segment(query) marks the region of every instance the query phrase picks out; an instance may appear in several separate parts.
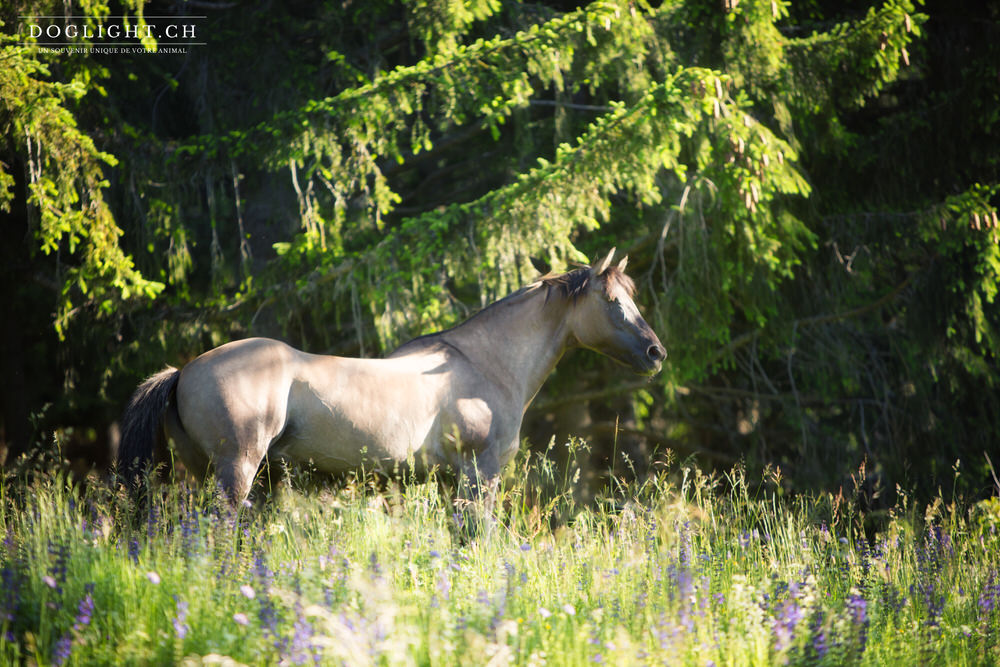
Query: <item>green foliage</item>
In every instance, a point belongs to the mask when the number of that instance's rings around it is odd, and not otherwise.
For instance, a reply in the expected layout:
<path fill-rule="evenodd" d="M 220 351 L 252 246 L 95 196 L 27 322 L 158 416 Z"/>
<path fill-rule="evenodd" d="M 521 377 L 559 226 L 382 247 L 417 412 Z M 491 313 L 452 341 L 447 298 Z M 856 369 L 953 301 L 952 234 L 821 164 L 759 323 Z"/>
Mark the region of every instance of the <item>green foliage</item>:
<path fill-rule="evenodd" d="M 134 296 L 152 298 L 163 289 L 163 285 L 143 278 L 118 242 L 122 233 L 104 199 L 102 191 L 107 185 L 103 169 L 118 164 L 114 157 L 98 149 L 90 136 L 80 130 L 67 104 L 86 95 L 85 83 L 79 78 L 66 82 L 48 82 L 49 69 L 35 57 L 32 48 L 19 45 L 16 37 L 0 34 L 0 58 L 4 65 L 0 78 L 0 94 L 6 134 L 22 146 L 27 172 L 27 204 L 37 248 L 46 255 L 60 253 L 60 297 L 54 320 L 56 331 L 63 332 L 70 318 L 82 304 L 93 308 L 98 315 L 108 315 L 120 302 Z M 0 208 L 9 211 L 14 197 L 14 177 L 5 171 L 0 176 Z"/>
<path fill-rule="evenodd" d="M 991 403 L 997 396 L 998 158 L 995 3 L 972 7 L 969 20 L 942 21 L 910 0 L 865 3 L 673 0 L 653 6 L 642 1 L 600 0 L 588 4 L 385 0 L 378 2 L 211 10 L 204 24 L 210 42 L 180 55 L 47 54 L 4 35 L 0 81 L 6 141 L 0 161 L 0 203 L 25 223 L 6 237 L 52 302 L 10 277 L 12 298 L 69 340 L 64 351 L 40 344 L 34 353 L 51 367 L 30 398 L 36 413 L 59 386 L 66 399 L 50 415 L 64 427 L 89 400 L 121 404 L 140 375 L 239 335 L 275 335 L 312 351 L 375 355 L 414 335 L 445 327 L 534 278 L 531 257 L 562 270 L 616 247 L 629 252 L 644 312 L 671 352 L 664 373 L 637 403 L 634 383 L 608 385 L 609 370 L 580 355 L 552 389 L 561 401 L 598 396 L 589 406 L 640 424 L 645 451 L 666 443 L 728 461 L 743 456 L 781 463 L 799 483 L 839 484 L 864 457 L 889 481 L 910 475 L 904 461 L 919 461 L 916 475 L 933 491 L 956 459 L 978 462 L 1000 427 Z M 79 8 L 97 26 L 112 15 L 107 4 L 86 1 Z M 58 13 L 49 2 L 19 4 L 18 16 Z M 142 4 L 129 1 L 123 11 L 142 25 Z M 954 44 L 985 44 L 968 52 Z"/>
<path fill-rule="evenodd" d="M 764 485 L 752 486 L 739 466 L 720 478 L 689 467 L 670 468 L 640 484 L 620 481 L 592 507 L 582 507 L 574 500 L 579 470 L 574 459 L 561 471 L 548 459 L 523 457 L 501 491 L 498 524 L 482 525 L 471 539 L 434 481 L 378 488 L 372 479 L 353 480 L 338 489 L 306 490 L 291 482 L 259 508 L 234 510 L 208 487 L 198 490 L 182 484 L 156 489 L 143 510 L 95 479 L 83 489 L 60 476 L 34 472 L 32 481 L 8 478 L 0 489 L 0 569 L 2 573 L 0 654 L 8 663 L 264 663 L 473 665 L 501 659 L 512 664 L 671 663 L 790 664 L 989 663 L 1000 649 L 1000 547 L 990 504 L 967 506 L 961 499 L 918 506 L 904 494 L 886 518 L 864 516 L 865 493 L 787 496 L 774 469 Z"/>

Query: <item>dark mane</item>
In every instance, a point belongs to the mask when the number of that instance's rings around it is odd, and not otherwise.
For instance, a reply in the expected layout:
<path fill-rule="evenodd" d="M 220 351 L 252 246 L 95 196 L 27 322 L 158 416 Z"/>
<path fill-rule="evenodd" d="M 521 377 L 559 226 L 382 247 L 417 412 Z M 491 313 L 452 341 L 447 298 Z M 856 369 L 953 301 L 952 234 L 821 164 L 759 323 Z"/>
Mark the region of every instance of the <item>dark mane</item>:
<path fill-rule="evenodd" d="M 543 276 L 536 282 L 558 290 L 562 296 L 575 302 L 582 295 L 589 289 L 593 275 L 590 267 L 583 267 L 561 274 Z M 616 266 L 612 265 L 599 277 L 604 278 L 603 287 L 605 295 L 609 295 L 614 287 L 618 286 L 625 290 L 630 297 L 634 296 L 636 289 L 634 281 Z"/>

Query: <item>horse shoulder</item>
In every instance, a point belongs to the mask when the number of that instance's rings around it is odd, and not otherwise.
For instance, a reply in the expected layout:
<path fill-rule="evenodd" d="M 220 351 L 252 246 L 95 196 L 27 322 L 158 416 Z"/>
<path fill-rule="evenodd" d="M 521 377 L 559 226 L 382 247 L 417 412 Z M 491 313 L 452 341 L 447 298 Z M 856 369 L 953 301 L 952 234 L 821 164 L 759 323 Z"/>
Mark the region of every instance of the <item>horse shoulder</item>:
<path fill-rule="evenodd" d="M 506 448 L 510 441 L 517 441 L 521 422 L 522 410 L 515 396 L 505 387 L 465 358 L 453 359 L 451 399 L 445 411 L 445 436 L 460 439 L 463 447 L 470 449 L 478 455 L 488 451 L 495 452 Z"/>

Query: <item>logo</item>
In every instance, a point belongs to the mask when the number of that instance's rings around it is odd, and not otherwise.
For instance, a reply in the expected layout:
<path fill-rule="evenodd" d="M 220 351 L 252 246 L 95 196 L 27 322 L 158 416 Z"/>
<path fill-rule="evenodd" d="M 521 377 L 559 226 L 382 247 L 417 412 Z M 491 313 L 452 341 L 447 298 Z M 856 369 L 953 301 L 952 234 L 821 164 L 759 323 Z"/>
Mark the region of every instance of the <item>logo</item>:
<path fill-rule="evenodd" d="M 144 16 L 142 22 L 135 16 L 21 16 L 19 28 L 20 45 L 36 45 L 41 51 L 71 53 L 127 54 L 132 53 L 187 53 L 188 48 L 205 45 L 204 37 L 206 16 Z"/>

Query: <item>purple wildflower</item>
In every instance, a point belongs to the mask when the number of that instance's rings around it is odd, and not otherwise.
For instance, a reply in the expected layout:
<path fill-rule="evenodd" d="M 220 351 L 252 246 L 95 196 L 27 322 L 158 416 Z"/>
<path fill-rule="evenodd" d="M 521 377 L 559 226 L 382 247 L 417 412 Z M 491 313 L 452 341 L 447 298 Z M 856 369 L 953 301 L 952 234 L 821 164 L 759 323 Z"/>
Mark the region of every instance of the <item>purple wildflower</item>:
<path fill-rule="evenodd" d="M 986 620 L 997 608 L 997 602 L 1000 597 L 1000 581 L 997 580 L 997 572 L 993 571 L 990 575 L 979 598 L 978 603 L 981 619 Z"/>
<path fill-rule="evenodd" d="M 0 600 L 0 623 L 14 621 L 18 610 L 20 597 L 20 587 L 21 581 L 17 571 L 5 565 L 0 571 L 0 586 L 2 589 Z"/>
<path fill-rule="evenodd" d="M 159 519 L 159 509 L 155 503 L 150 505 L 147 521 L 147 537 L 151 538 L 155 536 Z"/>
<path fill-rule="evenodd" d="M 54 544 L 50 542 L 48 546 L 48 552 L 53 558 L 53 562 L 48 572 L 57 583 L 56 590 L 62 592 L 62 584 L 66 582 L 69 551 L 68 546 L 63 544 Z"/>
<path fill-rule="evenodd" d="M 860 653 L 864 651 L 866 643 L 868 623 L 867 600 L 860 595 L 852 594 L 847 601 L 847 606 L 851 620 L 858 632 Z"/>
<path fill-rule="evenodd" d="M 255 556 L 253 571 L 258 584 L 260 604 L 258 615 L 264 633 L 272 635 L 276 648 L 282 651 L 286 642 L 280 638 L 278 626 L 279 622 L 278 611 L 270 595 L 270 591 L 274 580 L 274 572 L 269 569 L 265 561 L 263 552 L 258 550 Z"/>
<path fill-rule="evenodd" d="M 883 595 L 883 599 L 886 609 L 890 609 L 893 613 L 898 615 L 906 604 L 907 598 L 894 586 L 890 585 L 886 585 Z"/>
<path fill-rule="evenodd" d="M 176 606 L 177 612 L 172 624 L 177 638 L 183 640 L 186 636 L 189 630 L 189 626 L 186 621 L 188 613 L 189 606 L 188 602 L 181 599 L 175 595 L 174 598 Z"/>
<path fill-rule="evenodd" d="M 773 631 L 775 639 L 775 650 L 779 652 L 786 650 L 793 644 L 796 628 L 804 616 L 803 609 L 793 600 L 787 600 L 781 606 L 778 614 L 773 623 Z"/>
<path fill-rule="evenodd" d="M 94 609 L 94 603 L 92 595 L 94 584 L 90 583 L 85 588 L 85 593 L 78 606 L 72 630 L 66 631 L 57 641 L 53 649 L 52 664 L 57 666 L 65 663 L 71 655 L 73 646 L 73 634 L 82 631 L 92 620 Z"/>
<path fill-rule="evenodd" d="M 58 666 L 64 664 L 69 658 L 72 652 L 72 636 L 70 632 L 65 632 L 56 643 L 53 652 L 52 664 Z"/>
<path fill-rule="evenodd" d="M 290 649 L 291 653 L 290 657 L 292 664 L 303 665 L 312 657 L 314 662 L 318 665 L 320 656 L 316 646 L 312 640 L 314 632 L 313 628 L 302 612 L 301 604 L 297 602 L 295 606 L 296 614 L 296 619 L 294 623 Z"/>
<path fill-rule="evenodd" d="M 94 587 L 94 583 L 88 583 L 85 588 L 85 594 L 79 603 L 74 625 L 74 630 L 79 631 L 89 625 L 92 619 L 94 611 L 94 601 L 92 595 Z"/>
<path fill-rule="evenodd" d="M 268 568 L 262 551 L 258 550 L 254 556 L 253 574 L 255 575 L 258 585 L 258 587 L 263 594 L 267 594 L 270 590 L 274 580 L 274 573 Z"/>
<path fill-rule="evenodd" d="M 690 525 L 690 521 L 685 521 L 682 526 L 680 532 L 680 539 L 678 551 L 678 558 L 679 562 L 682 567 L 690 567 L 692 559 L 692 545 Z"/>
<path fill-rule="evenodd" d="M 451 581 L 448 576 L 446 571 L 442 571 L 439 575 L 437 583 L 437 591 L 443 600 L 448 601 L 450 598 L 450 593 L 452 586 Z"/>
<path fill-rule="evenodd" d="M 382 568 L 378 561 L 377 555 L 374 551 L 370 553 L 369 562 L 369 567 L 371 574 L 373 580 L 378 580 L 382 578 Z"/>
<path fill-rule="evenodd" d="M 827 634 L 824 625 L 824 614 L 822 610 L 816 612 L 814 619 L 811 624 L 811 628 L 813 632 L 812 652 L 821 660 L 825 657 L 829 649 Z"/>
<path fill-rule="evenodd" d="M 484 607 L 489 605 L 490 601 L 489 596 L 486 590 L 480 589 L 477 594 L 476 599 L 477 603 Z"/>
<path fill-rule="evenodd" d="M 197 544 L 197 538 L 200 531 L 199 518 L 198 513 L 192 512 L 181 518 L 180 524 L 183 548 L 185 555 L 190 556 L 195 553 Z"/>
<path fill-rule="evenodd" d="M 134 562 L 132 563 L 138 564 L 139 548 L 139 542 L 135 539 L 131 539 L 128 545 L 128 554 L 129 558 Z"/>

